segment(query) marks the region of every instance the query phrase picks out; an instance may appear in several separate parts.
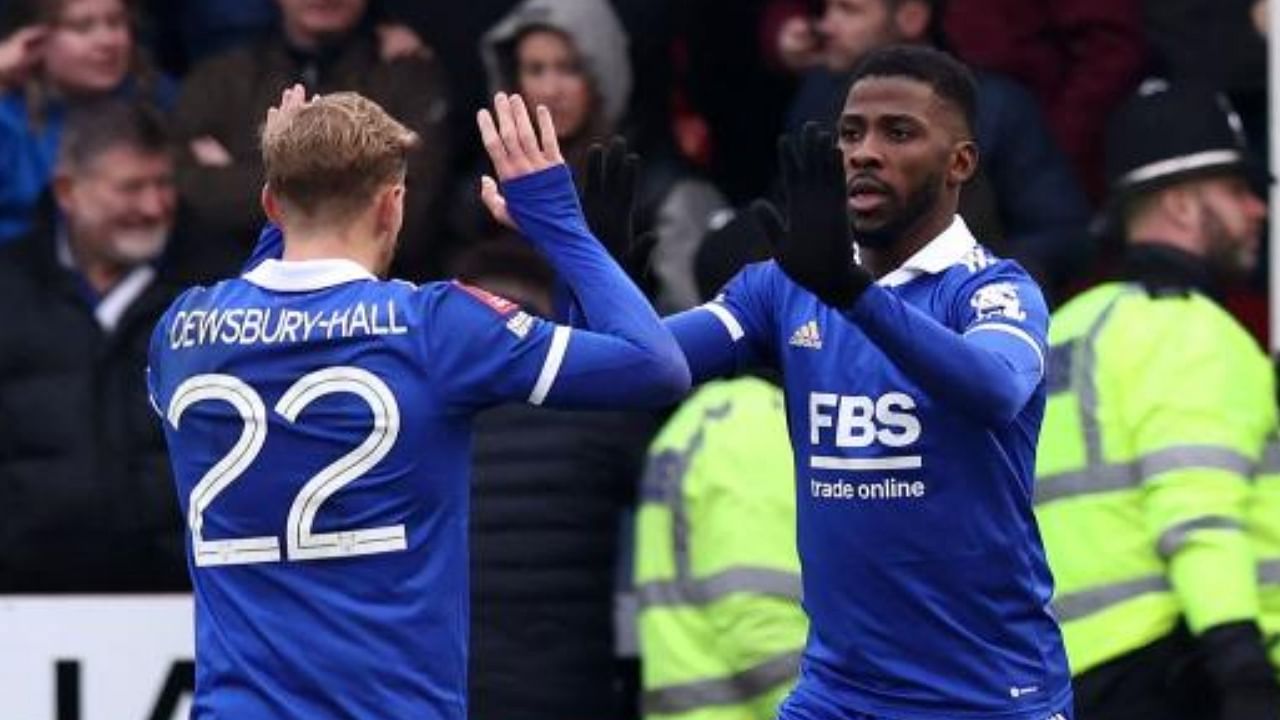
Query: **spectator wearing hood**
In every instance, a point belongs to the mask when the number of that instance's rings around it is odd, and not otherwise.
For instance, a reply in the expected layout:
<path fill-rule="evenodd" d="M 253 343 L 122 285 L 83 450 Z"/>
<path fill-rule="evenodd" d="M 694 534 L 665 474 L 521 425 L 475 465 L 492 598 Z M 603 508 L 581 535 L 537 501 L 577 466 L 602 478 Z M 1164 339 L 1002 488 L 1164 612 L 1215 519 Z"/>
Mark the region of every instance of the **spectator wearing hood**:
<path fill-rule="evenodd" d="M 489 30 L 480 43 L 492 90 L 521 93 L 530 103 L 546 105 L 552 114 L 566 159 L 581 179 L 588 147 L 626 129 L 624 125 L 633 82 L 627 36 L 616 14 L 605 0 L 526 0 Z M 692 262 L 710 216 L 726 204 L 717 189 L 696 176 L 674 156 L 651 152 L 639 173 L 637 232 L 654 234 L 652 270 L 656 286 L 656 303 L 665 313 L 694 306 L 698 300 Z M 464 227 L 472 222 L 463 218 L 463 234 L 478 234 Z M 467 185 L 467 194 L 474 196 L 474 184 Z"/>

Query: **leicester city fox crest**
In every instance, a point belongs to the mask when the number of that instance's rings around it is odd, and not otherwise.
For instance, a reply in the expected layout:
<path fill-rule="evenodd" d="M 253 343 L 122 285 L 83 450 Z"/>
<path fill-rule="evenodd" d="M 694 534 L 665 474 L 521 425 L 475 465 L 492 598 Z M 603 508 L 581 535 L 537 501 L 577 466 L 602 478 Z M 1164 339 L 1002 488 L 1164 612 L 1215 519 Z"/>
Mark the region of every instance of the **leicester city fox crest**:
<path fill-rule="evenodd" d="M 1021 301 L 1017 289 L 1013 283 L 1007 282 L 999 282 L 986 285 L 978 289 L 973 295 L 970 301 L 971 306 L 975 309 L 979 320 L 983 320 L 995 317 L 1003 317 L 1019 321 L 1025 320 L 1026 315 L 1021 306 Z"/>

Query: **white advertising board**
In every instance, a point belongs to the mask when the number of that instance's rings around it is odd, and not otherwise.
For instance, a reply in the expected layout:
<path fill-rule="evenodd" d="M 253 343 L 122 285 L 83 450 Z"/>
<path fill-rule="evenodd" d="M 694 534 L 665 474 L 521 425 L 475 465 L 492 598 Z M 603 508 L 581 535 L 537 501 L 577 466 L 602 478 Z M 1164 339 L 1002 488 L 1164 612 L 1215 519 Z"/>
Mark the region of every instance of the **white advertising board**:
<path fill-rule="evenodd" d="M 193 682 L 193 607 L 190 595 L 96 595 L 92 596 L 0 596 L 0 717 L 4 720 L 175 720 L 188 718 Z"/>

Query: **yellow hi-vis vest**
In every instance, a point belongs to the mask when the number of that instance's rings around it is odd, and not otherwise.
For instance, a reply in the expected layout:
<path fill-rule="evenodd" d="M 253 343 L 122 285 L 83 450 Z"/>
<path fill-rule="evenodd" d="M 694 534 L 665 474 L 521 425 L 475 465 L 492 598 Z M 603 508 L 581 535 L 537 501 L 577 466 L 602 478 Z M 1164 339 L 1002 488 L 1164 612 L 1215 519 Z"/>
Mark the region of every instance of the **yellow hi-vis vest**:
<path fill-rule="evenodd" d="M 1245 529 L 1245 513 L 1252 489 L 1249 481 L 1276 420 L 1272 373 L 1268 360 L 1251 336 L 1223 309 L 1200 293 L 1153 296 L 1137 285 L 1114 283 L 1097 287 L 1070 302 L 1051 317 L 1049 399 L 1038 449 L 1035 498 L 1036 512 L 1055 582 L 1054 610 L 1061 624 L 1072 672 L 1076 675 L 1165 637 L 1183 617 L 1194 635 L 1225 622 L 1258 619 L 1259 607 L 1254 558 Z"/>
<path fill-rule="evenodd" d="M 781 390 L 760 379 L 743 378 L 706 384 L 678 410 L 652 444 L 637 521 L 634 577 L 639 605 L 638 631 L 642 668 L 644 716 L 652 720 L 773 720 L 779 703 L 795 682 L 808 625 L 800 604 L 800 571 L 795 546 L 795 496 L 792 461 Z"/>
<path fill-rule="evenodd" d="M 1262 627 L 1273 666 L 1280 672 L 1280 437 L 1273 435 L 1268 442 L 1255 481 L 1255 490 L 1251 497 L 1248 518 L 1254 551 L 1258 562 L 1259 593 L 1262 612 Z"/>

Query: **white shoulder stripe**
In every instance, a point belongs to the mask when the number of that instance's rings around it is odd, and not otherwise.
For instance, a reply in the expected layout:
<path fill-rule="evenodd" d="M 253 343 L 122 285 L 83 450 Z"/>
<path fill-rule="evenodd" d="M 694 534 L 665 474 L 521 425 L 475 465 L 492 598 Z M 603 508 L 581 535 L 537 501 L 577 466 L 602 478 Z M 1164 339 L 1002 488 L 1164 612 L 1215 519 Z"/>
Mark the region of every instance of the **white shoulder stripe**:
<path fill-rule="evenodd" d="M 570 328 L 565 326 L 555 326 L 550 347 L 539 376 L 528 400 L 530 404 L 541 405 L 545 400 L 557 376 L 564 358 L 571 333 Z"/>
<path fill-rule="evenodd" d="M 745 333 L 740 323 L 727 308 L 720 304 L 715 302 L 709 302 L 700 307 L 709 311 L 718 318 L 728 331 L 733 341 L 736 342 L 744 337 Z"/>
<path fill-rule="evenodd" d="M 1033 349 L 1039 362 L 1039 373 L 1042 378 L 1045 373 L 1046 365 L 1043 351 L 1037 342 L 1025 331 L 1015 326 L 1001 323 L 985 323 L 973 327 L 964 333 L 966 336 L 978 331 L 991 330 L 1005 333 L 1021 339 Z"/>

